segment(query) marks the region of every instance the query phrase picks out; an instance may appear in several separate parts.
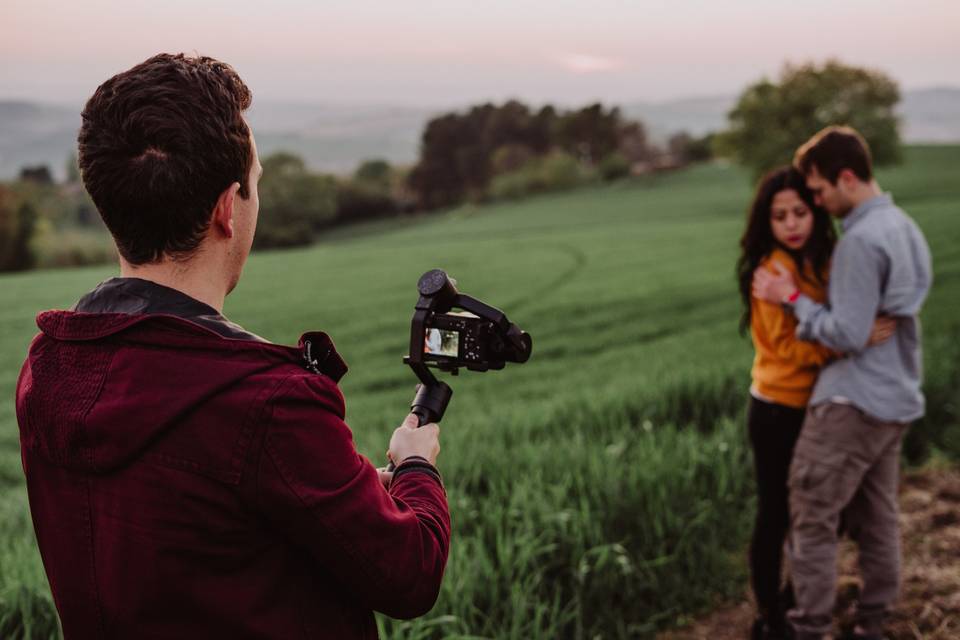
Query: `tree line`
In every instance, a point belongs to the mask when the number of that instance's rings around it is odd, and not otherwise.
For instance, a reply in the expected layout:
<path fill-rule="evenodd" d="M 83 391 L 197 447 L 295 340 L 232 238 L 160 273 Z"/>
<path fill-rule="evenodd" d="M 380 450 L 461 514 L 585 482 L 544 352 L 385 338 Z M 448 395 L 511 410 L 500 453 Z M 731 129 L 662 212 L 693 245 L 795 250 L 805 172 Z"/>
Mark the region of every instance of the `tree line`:
<path fill-rule="evenodd" d="M 684 134 L 672 137 L 664 150 L 649 143 L 643 124 L 622 119 L 619 109 L 597 103 L 564 113 L 549 105 L 536 110 L 514 99 L 501 105 L 482 104 L 461 112 L 446 113 L 429 121 L 422 135 L 419 159 L 412 167 L 392 166 L 382 159 L 363 162 L 348 178 L 313 173 L 298 156 L 282 152 L 263 159 L 264 175 L 260 184 L 261 214 L 256 241 L 257 248 L 307 244 L 314 234 L 328 228 L 378 218 L 407 215 L 455 206 L 464 202 L 483 202 L 521 197 L 539 192 L 573 187 L 584 183 L 621 178 L 633 172 L 669 167 L 674 168 L 709 155 L 704 142 Z"/>
<path fill-rule="evenodd" d="M 416 196 L 419 209 L 430 210 L 454 205 L 466 200 L 477 201 L 521 196 L 540 191 L 569 187 L 585 181 L 618 179 L 644 167 L 663 166 L 678 167 L 692 160 L 705 159 L 704 147 L 685 135 L 673 137 L 665 150 L 650 143 L 644 125 L 637 121 L 624 120 L 618 107 L 608 108 L 598 102 L 575 110 L 561 111 L 550 105 L 535 110 L 516 100 L 497 106 L 490 103 L 476 106 L 463 113 L 449 113 L 429 121 L 422 136 L 420 159 L 409 175 L 409 185 Z"/>
<path fill-rule="evenodd" d="M 411 215 L 452 207 L 465 202 L 479 203 L 525 197 L 533 194 L 678 168 L 716 156 L 730 158 L 748 168 L 754 179 L 773 166 L 789 162 L 797 145 L 828 124 L 848 124 L 859 129 L 871 146 L 877 165 L 898 161 L 901 147 L 895 108 L 900 96 L 896 83 L 882 72 L 845 65 L 833 60 L 821 65 L 786 65 L 777 80 L 764 79 L 746 88 L 728 115 L 728 129 L 698 138 L 680 132 L 660 146 L 652 143 L 642 122 L 624 118 L 619 108 L 596 103 L 564 111 L 549 104 L 535 109 L 514 99 L 499 105 L 487 103 L 432 118 L 423 129 L 418 160 L 411 166 L 393 166 L 382 160 L 364 161 L 348 177 L 313 172 L 300 157 L 283 151 L 263 158 L 264 174 L 259 186 L 261 207 L 255 249 L 307 245 L 326 229 L 374 219 Z M 113 259 L 112 245 L 89 197 L 81 187 L 75 157 L 70 156 L 65 183 L 55 184 L 47 167 L 24 167 L 19 180 L 0 186 L 0 271 L 100 262 Z"/>

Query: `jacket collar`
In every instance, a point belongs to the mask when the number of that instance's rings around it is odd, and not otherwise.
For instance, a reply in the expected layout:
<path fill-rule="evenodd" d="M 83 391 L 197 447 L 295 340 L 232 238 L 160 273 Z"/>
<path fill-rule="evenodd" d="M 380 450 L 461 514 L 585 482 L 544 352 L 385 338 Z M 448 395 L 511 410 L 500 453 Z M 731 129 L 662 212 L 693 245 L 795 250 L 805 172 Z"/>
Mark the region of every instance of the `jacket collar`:
<path fill-rule="evenodd" d="M 843 218 L 842 224 L 844 231 L 847 231 L 861 220 L 867 217 L 870 211 L 880 207 L 889 206 L 893 204 L 892 196 L 887 193 L 882 193 L 861 203 L 852 209 L 850 213 Z"/>
<path fill-rule="evenodd" d="M 168 315 L 182 318 L 211 330 L 225 338 L 245 339 L 266 342 L 263 338 L 247 331 L 229 320 L 214 308 L 178 290 L 144 279 L 129 277 L 115 277 L 102 282 L 92 291 L 82 297 L 74 307 L 74 311 L 86 313 L 113 314 L 139 314 Z"/>

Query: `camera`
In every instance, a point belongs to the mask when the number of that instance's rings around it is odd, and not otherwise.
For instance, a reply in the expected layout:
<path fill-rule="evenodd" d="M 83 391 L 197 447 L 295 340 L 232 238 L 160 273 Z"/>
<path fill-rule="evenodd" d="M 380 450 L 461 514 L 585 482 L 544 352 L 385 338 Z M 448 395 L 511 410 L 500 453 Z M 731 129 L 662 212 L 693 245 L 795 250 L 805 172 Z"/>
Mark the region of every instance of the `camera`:
<path fill-rule="evenodd" d="M 506 342 L 496 329 L 493 322 L 481 318 L 470 312 L 454 312 L 443 314 L 434 314 L 427 318 L 424 334 L 423 359 L 427 365 L 451 371 L 461 367 L 476 371 L 484 371 L 504 368 L 506 362 L 524 362 L 530 355 L 529 348 L 523 348 L 523 344 L 518 348 Z"/>

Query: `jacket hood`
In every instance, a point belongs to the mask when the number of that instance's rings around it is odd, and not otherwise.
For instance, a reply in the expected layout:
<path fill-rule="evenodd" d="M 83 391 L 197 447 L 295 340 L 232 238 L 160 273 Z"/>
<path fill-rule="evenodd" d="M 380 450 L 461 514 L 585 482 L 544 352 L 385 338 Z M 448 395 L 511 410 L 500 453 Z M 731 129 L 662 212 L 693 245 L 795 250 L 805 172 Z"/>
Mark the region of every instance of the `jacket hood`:
<path fill-rule="evenodd" d="M 297 371 L 307 366 L 304 355 L 309 346 L 314 367 L 337 381 L 347 369 L 327 335 L 316 331 L 302 335 L 298 348 L 248 340 L 225 338 L 207 328 L 175 316 L 51 311 L 40 314 L 36 319 L 41 332 L 32 343 L 17 387 L 17 410 L 22 446 L 31 448 L 54 465 L 80 471 L 102 474 L 124 465 L 196 409 L 243 384 L 249 377 L 278 370 Z"/>

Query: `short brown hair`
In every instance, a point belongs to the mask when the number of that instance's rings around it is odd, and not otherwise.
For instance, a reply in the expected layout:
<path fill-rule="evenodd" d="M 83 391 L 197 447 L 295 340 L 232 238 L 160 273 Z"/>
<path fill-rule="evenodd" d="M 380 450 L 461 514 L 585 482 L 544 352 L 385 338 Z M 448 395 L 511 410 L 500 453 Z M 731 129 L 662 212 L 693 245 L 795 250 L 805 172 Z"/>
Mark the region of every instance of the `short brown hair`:
<path fill-rule="evenodd" d="M 815 166 L 820 175 L 835 185 L 842 170 L 849 169 L 863 182 L 869 182 L 872 178 L 872 160 L 868 144 L 856 130 L 847 126 L 828 126 L 813 136 L 796 151 L 793 164 L 803 175 L 809 175 Z"/>
<path fill-rule="evenodd" d="M 251 105 L 251 92 L 231 66 L 209 57 L 159 54 L 101 84 L 84 107 L 80 132 L 78 161 L 84 184 L 114 238 L 121 255 L 132 264 L 156 262 L 168 255 L 176 259 L 189 256 L 198 246 L 210 224 L 212 211 L 220 194 L 234 182 L 240 182 L 240 197 L 249 198 L 248 176 L 252 160 L 250 131 L 241 113 Z"/>

